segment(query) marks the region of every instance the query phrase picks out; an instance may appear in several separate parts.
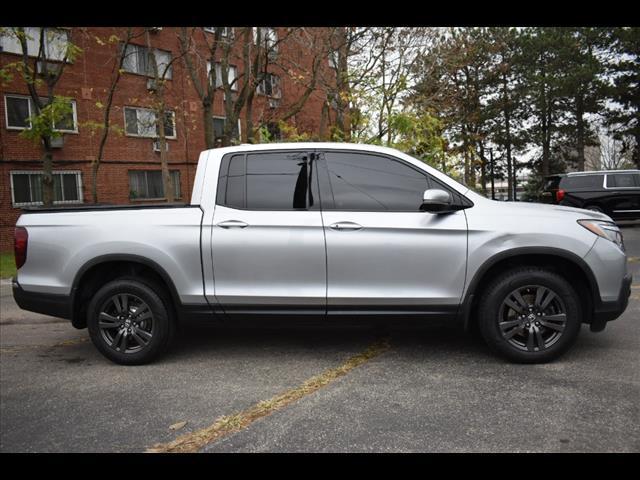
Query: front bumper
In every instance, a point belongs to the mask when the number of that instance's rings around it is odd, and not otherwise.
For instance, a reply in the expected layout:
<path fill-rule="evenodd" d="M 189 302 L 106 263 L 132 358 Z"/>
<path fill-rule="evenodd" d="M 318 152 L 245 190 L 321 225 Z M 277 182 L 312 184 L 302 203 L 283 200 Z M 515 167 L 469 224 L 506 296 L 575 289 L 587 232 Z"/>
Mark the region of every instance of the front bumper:
<path fill-rule="evenodd" d="M 605 302 L 600 302 L 600 304 L 595 307 L 590 329 L 595 332 L 602 331 L 605 327 L 607 322 L 614 320 L 620 316 L 625 310 L 628 305 L 629 299 L 631 292 L 632 275 L 629 274 L 624 277 L 618 297 L 615 301 Z"/>
<path fill-rule="evenodd" d="M 14 277 L 12 280 L 12 288 L 14 300 L 21 309 L 52 316 L 67 319 L 71 319 L 71 298 L 67 295 L 49 294 L 45 293 L 25 291 L 20 285 Z"/>

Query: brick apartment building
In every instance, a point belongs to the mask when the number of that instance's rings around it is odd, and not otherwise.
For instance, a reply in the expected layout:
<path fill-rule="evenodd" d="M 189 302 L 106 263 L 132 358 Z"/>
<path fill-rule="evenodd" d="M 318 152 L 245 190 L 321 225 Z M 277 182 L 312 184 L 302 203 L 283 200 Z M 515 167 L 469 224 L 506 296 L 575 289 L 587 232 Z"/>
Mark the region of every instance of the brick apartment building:
<path fill-rule="evenodd" d="M 71 41 L 82 50 L 79 56 L 66 66 L 55 90 L 55 94 L 72 98 L 73 116 L 59 126 L 64 133 L 53 154 L 54 168 L 55 205 L 92 203 L 91 166 L 97 155 L 101 132 L 88 127 L 90 122 L 102 122 L 103 111 L 98 105 L 104 104 L 111 79 L 117 45 L 107 40 L 113 35 L 122 34 L 123 28 L 100 27 L 78 28 L 73 27 Z M 149 75 L 140 70 L 135 59 L 126 64 L 114 95 L 110 122 L 121 129 L 121 133 L 110 132 L 97 179 L 99 202 L 115 204 L 162 201 L 164 196 L 160 173 L 160 154 L 154 146 L 154 131 L 140 121 L 149 116 L 152 98 L 148 89 Z M 41 204 L 42 196 L 39 174 L 42 170 L 42 146 L 18 135 L 29 125 L 25 117 L 31 110 L 27 84 L 17 72 L 11 81 L 0 86 L 0 186 L 0 251 L 12 250 L 13 246 L 13 229 L 22 207 Z M 166 101 L 171 121 L 167 128 L 168 160 L 178 200 L 188 202 L 200 152 L 206 148 L 202 104 L 182 59 L 176 59 L 171 66 L 171 75 L 166 87 Z M 258 86 L 252 110 L 253 125 L 267 125 L 273 134 L 279 135 L 276 127 L 279 114 L 300 98 L 304 88 L 295 78 L 297 72 L 274 66 L 267 82 Z M 327 90 L 318 86 L 309 97 L 301 110 L 287 120 L 287 124 L 315 139 L 324 139 L 333 109 L 327 107 Z M 158 50 L 157 63 L 179 55 L 178 28 L 156 28 L 148 35 L 152 48 Z M 301 69 L 309 67 L 311 55 L 300 43 L 284 43 L 278 47 L 277 56 L 290 56 Z M 6 35 L 0 37 L 0 68 L 21 60 L 19 43 Z M 214 132 L 219 135 L 225 122 L 223 96 L 222 91 L 215 96 L 213 111 Z M 194 36 L 196 47 L 206 59 L 208 54 L 206 44 L 199 45 L 198 38 L 213 33 L 210 26 Z M 236 133 L 238 142 L 246 141 L 246 115 L 242 111 Z M 320 66 L 330 79 L 332 71 L 327 54 Z M 145 35 L 132 42 L 141 53 L 145 52 Z M 270 38 L 288 34 L 285 29 L 267 29 Z M 229 74 L 243 77 L 242 62 L 238 62 Z M 234 35 L 234 29 L 230 27 L 224 29 L 224 35 Z M 46 92 L 39 87 L 38 94 Z"/>

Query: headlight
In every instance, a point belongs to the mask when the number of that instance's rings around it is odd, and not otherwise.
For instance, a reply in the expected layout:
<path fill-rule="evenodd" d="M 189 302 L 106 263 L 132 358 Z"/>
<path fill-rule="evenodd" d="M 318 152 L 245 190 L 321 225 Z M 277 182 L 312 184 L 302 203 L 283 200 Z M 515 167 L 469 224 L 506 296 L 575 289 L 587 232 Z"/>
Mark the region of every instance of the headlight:
<path fill-rule="evenodd" d="M 578 220 L 578 223 L 595 234 L 603 238 L 611 241 L 620 247 L 624 252 L 624 246 L 622 233 L 621 233 L 619 228 L 613 223 L 604 221 L 590 220 Z"/>

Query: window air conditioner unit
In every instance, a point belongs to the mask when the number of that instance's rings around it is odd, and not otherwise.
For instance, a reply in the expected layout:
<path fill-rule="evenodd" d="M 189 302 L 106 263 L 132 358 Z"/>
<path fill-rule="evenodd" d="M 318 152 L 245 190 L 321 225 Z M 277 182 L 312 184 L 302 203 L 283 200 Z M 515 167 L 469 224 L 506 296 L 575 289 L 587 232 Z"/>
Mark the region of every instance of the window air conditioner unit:
<path fill-rule="evenodd" d="M 268 102 L 270 108 L 275 108 L 279 107 L 280 101 L 279 99 L 275 98 L 270 98 L 269 97 Z"/>
<path fill-rule="evenodd" d="M 148 79 L 147 82 L 147 90 L 152 92 L 157 90 L 157 87 L 155 79 Z"/>
<path fill-rule="evenodd" d="M 58 148 L 62 148 L 64 144 L 64 139 L 63 135 L 58 137 L 54 137 L 50 138 L 50 147 L 58 149 Z"/>
<path fill-rule="evenodd" d="M 153 143 L 153 151 L 155 152 L 159 152 L 161 151 L 160 144 L 159 140 L 154 140 Z M 165 140 L 165 151 L 169 151 L 169 145 Z"/>

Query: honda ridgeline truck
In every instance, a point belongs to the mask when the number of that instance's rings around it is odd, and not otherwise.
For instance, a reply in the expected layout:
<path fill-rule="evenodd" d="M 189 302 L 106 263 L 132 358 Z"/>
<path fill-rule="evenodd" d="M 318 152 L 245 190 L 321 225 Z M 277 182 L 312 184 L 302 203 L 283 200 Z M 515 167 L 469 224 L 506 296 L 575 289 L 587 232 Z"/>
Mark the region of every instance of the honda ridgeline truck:
<path fill-rule="evenodd" d="M 376 319 L 396 317 L 455 322 L 465 329 L 476 328 L 493 351 L 515 362 L 536 363 L 555 359 L 573 344 L 584 322 L 595 332 L 622 314 L 627 305 L 631 282 L 621 232 L 607 215 L 598 212 L 553 205 L 498 202 L 489 200 L 422 162 L 394 149 L 367 145 L 320 143 L 288 143 L 221 148 L 201 152 L 189 205 L 134 205 L 107 207 L 93 206 L 25 211 L 18 220 L 15 232 L 17 275 L 13 281 L 13 296 L 22 309 L 69 319 L 75 328 L 87 328 L 94 346 L 114 363 L 137 364 L 151 361 L 167 349 L 177 322 L 196 318 L 211 321 L 244 317 L 316 316 L 325 320 L 348 318 Z"/>

